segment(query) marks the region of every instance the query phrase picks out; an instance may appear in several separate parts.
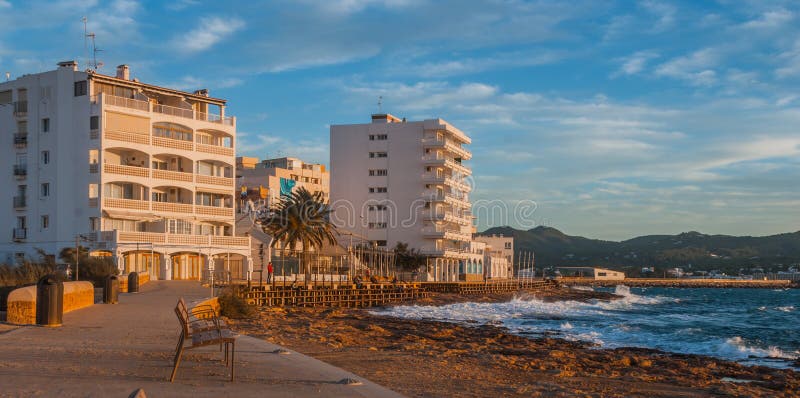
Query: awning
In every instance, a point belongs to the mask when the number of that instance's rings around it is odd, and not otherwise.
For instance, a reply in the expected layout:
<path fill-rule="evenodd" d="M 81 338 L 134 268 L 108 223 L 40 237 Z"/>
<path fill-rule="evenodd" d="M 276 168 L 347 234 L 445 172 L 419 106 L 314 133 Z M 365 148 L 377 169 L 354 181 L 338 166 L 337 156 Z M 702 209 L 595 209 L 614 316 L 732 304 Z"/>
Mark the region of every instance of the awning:
<path fill-rule="evenodd" d="M 124 219 L 138 221 L 155 221 L 161 219 L 152 213 L 144 212 L 133 211 L 115 210 L 104 209 L 103 212 L 106 217 L 118 219 Z"/>

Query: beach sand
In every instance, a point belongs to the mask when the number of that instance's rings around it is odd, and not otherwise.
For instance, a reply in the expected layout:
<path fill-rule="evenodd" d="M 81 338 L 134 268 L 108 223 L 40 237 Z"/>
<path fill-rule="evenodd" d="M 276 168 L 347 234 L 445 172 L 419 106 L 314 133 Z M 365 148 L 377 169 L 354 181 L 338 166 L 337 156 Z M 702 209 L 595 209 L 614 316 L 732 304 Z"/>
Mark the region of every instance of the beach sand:
<path fill-rule="evenodd" d="M 440 322 L 399 319 L 372 315 L 361 309 L 268 308 L 260 310 L 256 320 L 231 320 L 232 327 L 241 333 L 268 340 L 356 373 L 370 380 L 411 397 L 525 397 L 548 396 L 625 397 L 702 397 L 723 395 L 763 397 L 800 396 L 800 372 L 764 367 L 750 367 L 708 357 L 667 353 L 654 350 L 629 348 L 615 349 L 596 349 L 589 344 L 554 338 L 528 338 L 512 335 L 502 328 L 489 325 L 470 327 Z M 563 289 L 535 292 L 536 297 L 546 300 L 566 300 L 613 299 L 611 294 Z M 475 297 L 437 294 L 416 303 L 424 305 L 440 305 L 459 301 L 498 302 L 512 299 L 512 293 Z M 749 382 L 722 381 L 727 380 L 753 380 Z"/>

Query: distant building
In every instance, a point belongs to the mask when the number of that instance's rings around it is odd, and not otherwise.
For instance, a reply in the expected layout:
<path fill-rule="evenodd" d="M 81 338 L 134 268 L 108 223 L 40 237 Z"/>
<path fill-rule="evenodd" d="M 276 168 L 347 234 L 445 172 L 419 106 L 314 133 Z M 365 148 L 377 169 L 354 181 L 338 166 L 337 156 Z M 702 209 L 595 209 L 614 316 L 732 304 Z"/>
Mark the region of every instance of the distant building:
<path fill-rule="evenodd" d="M 595 280 L 624 280 L 625 276 L 624 272 L 592 267 L 556 267 L 557 272 L 563 277 L 570 277 L 591 278 Z"/>
<path fill-rule="evenodd" d="M 472 172 L 466 163 L 473 155 L 465 148 L 472 140 L 461 130 L 441 119 L 406 121 L 388 114 L 375 114 L 371 123 L 330 126 L 331 196 L 334 206 L 335 218 L 341 229 L 362 236 L 381 247 L 391 248 L 401 241 L 429 256 L 427 280 L 456 281 L 463 273 L 459 271 L 472 269 L 472 261 L 479 256 L 471 252 L 472 235 L 474 231 L 469 194 L 471 187 L 467 178 Z M 474 273 L 483 276 L 483 265 L 480 259 Z"/>
<path fill-rule="evenodd" d="M 499 254 L 506 258 L 506 260 L 509 264 L 509 266 L 513 267 L 514 261 L 514 238 L 501 235 L 494 234 L 492 235 L 475 235 L 474 240 L 486 243 L 494 252 Z"/>
<path fill-rule="evenodd" d="M 270 206 L 280 200 L 281 196 L 289 195 L 293 191 L 301 187 L 305 188 L 311 192 L 321 192 L 327 201 L 329 197 L 330 188 L 330 176 L 324 164 L 307 163 L 297 158 L 291 157 L 284 157 L 260 161 L 256 158 L 250 157 L 236 157 L 237 187 L 238 199 L 242 199 L 243 194 L 255 203 Z"/>

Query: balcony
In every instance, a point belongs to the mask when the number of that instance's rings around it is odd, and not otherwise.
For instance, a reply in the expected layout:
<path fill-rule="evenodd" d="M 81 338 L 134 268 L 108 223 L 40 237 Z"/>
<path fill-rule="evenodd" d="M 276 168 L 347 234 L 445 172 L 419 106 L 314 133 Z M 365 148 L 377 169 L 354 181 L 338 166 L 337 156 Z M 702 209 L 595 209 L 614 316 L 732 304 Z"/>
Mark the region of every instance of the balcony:
<path fill-rule="evenodd" d="M 109 131 L 107 130 L 103 132 L 103 136 L 105 139 L 125 142 L 130 143 L 148 145 L 150 144 L 150 136 L 145 134 L 128 132 L 120 131 Z"/>
<path fill-rule="evenodd" d="M 437 226 L 435 227 L 426 227 L 422 228 L 422 234 L 427 237 L 442 238 L 450 240 L 461 241 L 467 242 L 471 241 L 471 234 L 461 232 L 460 229 L 456 228 Z"/>
<path fill-rule="evenodd" d="M 13 170 L 13 175 L 19 178 L 23 178 L 27 176 L 27 166 L 25 165 L 21 165 L 17 164 L 19 165 L 14 165 Z"/>
<path fill-rule="evenodd" d="M 222 146 L 202 144 L 198 143 L 196 146 L 196 151 L 201 152 L 226 156 L 233 156 L 234 152 L 233 148 Z"/>
<path fill-rule="evenodd" d="M 466 259 L 470 256 L 464 249 L 452 248 L 439 248 L 441 247 L 429 248 L 423 247 L 420 251 L 421 254 L 430 256 L 462 259 Z"/>
<path fill-rule="evenodd" d="M 164 137 L 154 136 L 152 138 L 152 145 L 167 148 L 181 150 L 194 151 L 194 146 L 192 141 L 187 141 Z"/>
<path fill-rule="evenodd" d="M 432 137 L 422 139 L 422 144 L 424 148 L 443 148 L 460 157 L 466 160 L 471 159 L 473 153 L 463 148 L 460 144 L 455 141 L 451 139 Z"/>
<path fill-rule="evenodd" d="M 13 231 L 13 240 L 17 241 L 26 239 L 27 237 L 27 229 L 25 228 L 14 228 Z"/>
<path fill-rule="evenodd" d="M 150 210 L 149 201 L 129 199 L 113 198 L 103 198 L 103 206 L 105 207 L 122 209 L 135 210 Z"/>
<path fill-rule="evenodd" d="M 175 107 L 161 104 L 151 104 L 150 102 L 104 94 L 101 94 L 101 99 L 103 104 L 127 108 L 145 112 L 150 112 L 168 115 L 176 117 L 190 119 L 231 126 L 235 126 L 235 118 L 227 116 L 225 117 L 215 114 L 198 112 L 192 109 Z"/>
<path fill-rule="evenodd" d="M 233 217 L 233 208 L 219 207 L 211 206 L 195 205 L 195 213 L 199 215 L 214 216 Z"/>
<path fill-rule="evenodd" d="M 466 226 L 472 224 L 472 218 L 461 217 L 449 211 L 438 212 L 434 211 L 427 211 L 423 213 L 423 218 L 426 220 L 439 221 L 457 223 L 457 224 Z"/>
<path fill-rule="evenodd" d="M 14 108 L 13 112 L 15 117 L 23 117 L 27 116 L 28 108 L 28 102 L 26 101 L 18 101 L 13 103 Z"/>
<path fill-rule="evenodd" d="M 447 193 L 425 192 L 422 196 L 424 200 L 431 202 L 444 202 L 448 204 L 462 208 L 471 209 L 471 204 L 467 198 L 463 195 L 456 195 L 451 193 Z"/>
<path fill-rule="evenodd" d="M 196 182 L 199 184 L 203 184 L 218 185 L 223 186 L 230 187 L 234 185 L 234 179 L 228 177 L 210 176 L 197 174 L 196 177 Z"/>
<path fill-rule="evenodd" d="M 446 167 L 465 175 L 472 175 L 471 169 L 465 166 L 461 163 L 453 158 L 441 155 L 431 154 L 423 155 L 422 159 L 423 163 L 427 165 L 440 166 Z"/>
<path fill-rule="evenodd" d="M 27 146 L 28 142 L 28 136 L 27 132 L 20 132 L 14 134 L 14 144 L 16 148 L 23 148 Z"/>
<path fill-rule="evenodd" d="M 176 213 L 193 214 L 193 205 L 191 204 L 178 203 L 164 202 L 152 202 L 151 207 L 153 211 L 164 212 Z"/>
<path fill-rule="evenodd" d="M 121 175 L 137 177 L 149 177 L 149 169 L 143 167 L 139 167 L 106 163 L 103 163 L 103 172 L 105 173 Z"/>
<path fill-rule="evenodd" d="M 179 244 L 206 247 L 212 246 L 221 247 L 229 247 L 239 249 L 250 249 L 250 237 L 206 235 L 195 235 L 173 234 L 146 232 L 115 231 L 102 231 L 99 235 L 100 240 L 118 243 L 144 243 L 167 244 Z"/>
<path fill-rule="evenodd" d="M 25 208 L 26 206 L 26 197 L 24 196 L 17 196 L 13 197 L 13 207 L 16 209 Z"/>
<path fill-rule="evenodd" d="M 152 177 L 158 179 L 173 181 L 186 182 L 193 182 L 194 178 L 192 173 L 188 173 L 176 171 L 165 170 L 157 169 L 152 169 Z"/>

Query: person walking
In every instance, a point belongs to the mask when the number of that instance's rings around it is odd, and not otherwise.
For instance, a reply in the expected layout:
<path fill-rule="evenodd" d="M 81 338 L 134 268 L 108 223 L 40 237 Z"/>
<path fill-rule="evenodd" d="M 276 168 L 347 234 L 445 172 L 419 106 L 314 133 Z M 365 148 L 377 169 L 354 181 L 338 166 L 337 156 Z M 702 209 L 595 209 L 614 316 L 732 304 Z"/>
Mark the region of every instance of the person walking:
<path fill-rule="evenodd" d="M 274 271 L 272 262 L 271 261 L 268 263 L 267 270 L 268 273 L 267 278 L 267 284 L 272 283 L 273 274 L 273 270 Z"/>

